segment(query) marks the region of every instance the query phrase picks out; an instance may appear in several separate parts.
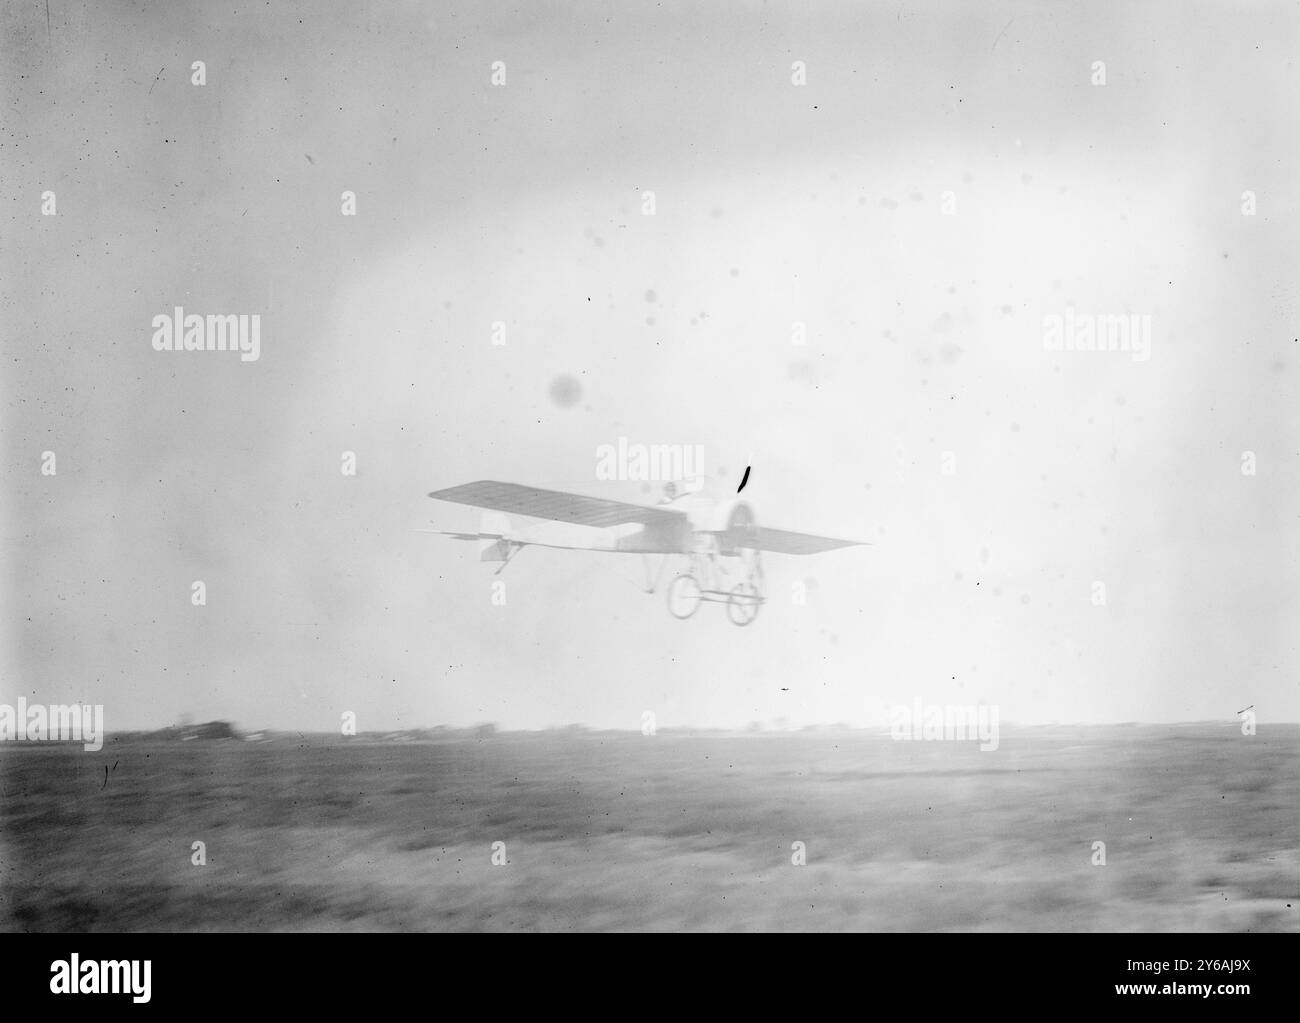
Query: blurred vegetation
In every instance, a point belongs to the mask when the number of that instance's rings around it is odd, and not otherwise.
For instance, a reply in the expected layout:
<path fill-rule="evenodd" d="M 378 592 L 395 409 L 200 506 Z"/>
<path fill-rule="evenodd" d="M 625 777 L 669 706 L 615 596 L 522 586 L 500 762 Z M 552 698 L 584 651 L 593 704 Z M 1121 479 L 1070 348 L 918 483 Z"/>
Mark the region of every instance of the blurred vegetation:
<path fill-rule="evenodd" d="M 243 742 L 218 727 L 186 742 L 182 731 L 113 737 L 94 755 L 73 744 L 6 744 L 0 751 L 0 928 L 11 930 L 148 930 L 733 929 L 1300 930 L 1300 726 L 1264 726 L 1246 738 L 1235 725 L 1007 729 L 996 753 L 958 742 L 894 742 L 886 735 L 843 730 L 742 735 L 612 733 L 571 729 L 534 733 L 441 729 L 342 738 L 265 732 Z M 806 844 L 807 866 L 791 865 L 793 842 Z M 505 842 L 507 865 L 492 865 L 493 842 Z M 1091 864 L 1096 841 L 1106 842 L 1106 866 Z M 206 866 L 192 864 L 195 842 L 204 842 Z"/>

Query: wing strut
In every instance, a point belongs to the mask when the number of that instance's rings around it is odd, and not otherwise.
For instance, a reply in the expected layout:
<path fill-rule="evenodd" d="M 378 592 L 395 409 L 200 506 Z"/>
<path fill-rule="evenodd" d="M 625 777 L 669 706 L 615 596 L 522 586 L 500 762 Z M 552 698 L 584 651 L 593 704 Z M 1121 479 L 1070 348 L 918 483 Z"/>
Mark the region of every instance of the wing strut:
<path fill-rule="evenodd" d="M 507 540 L 505 553 L 501 566 L 492 574 L 500 575 L 518 552 L 522 550 L 525 544 L 515 543 Z"/>
<path fill-rule="evenodd" d="M 668 555 L 661 555 L 658 569 L 652 577 L 650 567 L 650 555 L 642 554 L 642 560 L 645 571 L 647 584 L 643 591 L 649 594 L 654 594 L 662 578 L 668 559 Z"/>

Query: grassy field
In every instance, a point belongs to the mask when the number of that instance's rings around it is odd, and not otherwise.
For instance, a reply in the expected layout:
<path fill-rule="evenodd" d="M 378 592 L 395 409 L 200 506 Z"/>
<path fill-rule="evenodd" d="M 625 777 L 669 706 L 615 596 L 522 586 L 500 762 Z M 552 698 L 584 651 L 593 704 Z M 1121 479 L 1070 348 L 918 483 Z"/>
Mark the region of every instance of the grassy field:
<path fill-rule="evenodd" d="M 1300 726 L 1260 726 L 1258 735 L 1244 738 L 1236 725 L 1004 729 L 998 752 L 959 742 L 895 742 L 882 733 L 827 731 L 743 736 L 551 732 L 407 741 L 279 736 L 263 742 L 110 738 L 99 753 L 36 743 L 0 747 L 0 928 L 11 930 L 795 930 L 1300 930 Z M 807 865 L 791 865 L 794 842 L 805 843 Z M 192 864 L 194 842 L 206 844 L 206 866 Z M 1105 842 L 1106 865 L 1093 865 L 1093 842 Z M 504 842 L 505 866 L 492 865 L 495 842 Z"/>

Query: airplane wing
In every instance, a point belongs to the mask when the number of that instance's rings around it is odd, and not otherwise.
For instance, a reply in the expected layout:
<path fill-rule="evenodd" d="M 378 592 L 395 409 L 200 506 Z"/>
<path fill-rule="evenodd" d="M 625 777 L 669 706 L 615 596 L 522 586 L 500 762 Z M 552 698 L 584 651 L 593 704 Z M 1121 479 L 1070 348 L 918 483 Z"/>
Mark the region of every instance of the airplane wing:
<path fill-rule="evenodd" d="M 471 533 L 423 528 L 418 528 L 413 531 L 448 536 L 460 540 L 465 540 L 500 539 L 503 534 Z"/>
<path fill-rule="evenodd" d="M 800 555 L 807 555 L 857 545 L 869 545 L 862 542 L 832 538 L 758 526 L 746 530 L 742 546 L 778 553 Z"/>
<path fill-rule="evenodd" d="M 489 533 L 471 534 L 424 528 L 416 528 L 414 532 L 448 536 L 460 540 L 475 540 L 482 541 L 480 552 L 492 552 L 490 556 L 481 557 L 481 560 L 500 560 L 495 555 L 503 552 L 509 547 L 540 547 L 559 550 L 570 550 L 605 553 L 619 553 L 619 549 L 612 547 L 602 547 L 576 543 L 569 544 L 543 540 Z M 652 551 L 643 553 L 665 553 Z"/>
<path fill-rule="evenodd" d="M 497 481 L 483 480 L 433 492 L 427 496 L 440 500 L 509 513 L 598 528 L 634 523 L 649 527 L 662 526 L 676 527 L 687 522 L 687 516 L 680 510 L 651 507 Z"/>

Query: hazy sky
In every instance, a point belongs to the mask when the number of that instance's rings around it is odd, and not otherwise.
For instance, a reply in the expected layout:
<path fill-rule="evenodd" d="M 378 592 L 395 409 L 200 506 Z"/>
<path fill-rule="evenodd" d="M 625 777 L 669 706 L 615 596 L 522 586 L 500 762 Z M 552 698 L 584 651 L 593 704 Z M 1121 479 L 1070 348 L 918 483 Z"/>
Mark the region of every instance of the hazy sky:
<path fill-rule="evenodd" d="M 649 709 L 661 726 L 884 721 L 897 703 L 996 703 L 1005 722 L 1229 719 L 1252 703 L 1262 722 L 1300 719 L 1297 376 L 1297 29 L 1293 5 L 1103 4 L 442 4 L 69 4 L 5 8 L 2 98 L 6 638 L 0 700 L 104 703 L 108 729 L 166 725 L 182 714 L 259 726 L 331 730 L 350 709 L 363 729 L 458 724 L 638 726 Z M 752 465 L 747 493 L 765 524 L 872 541 L 872 547 L 766 561 L 769 601 L 753 626 L 737 630 L 716 605 L 681 623 L 638 587 L 639 559 L 527 549 L 505 572 L 507 606 L 491 604 L 492 570 L 473 549 L 414 529 L 475 527 L 474 512 L 428 500 L 427 491 L 487 477 L 649 502 L 639 484 L 597 481 L 594 450 L 618 441 L 701 444 L 724 492 Z M 262 358 L 153 351 L 151 319 L 179 304 L 192 312 L 261 314 Z M 1045 315 L 1148 314 L 1152 354 L 1044 351 Z M 549 387 L 563 373 L 582 382 L 576 405 L 555 404 Z M 342 191 L 356 192 L 357 216 L 340 215 Z M 57 216 L 40 215 L 44 191 L 57 193 Z M 207 606 L 191 605 L 192 581 L 205 581 Z M 340 473 L 342 452 L 356 452 L 358 475 Z M 40 474 L 45 450 L 57 454 L 57 476 Z M 807 324 L 807 346 L 791 344 L 793 322 Z"/>

